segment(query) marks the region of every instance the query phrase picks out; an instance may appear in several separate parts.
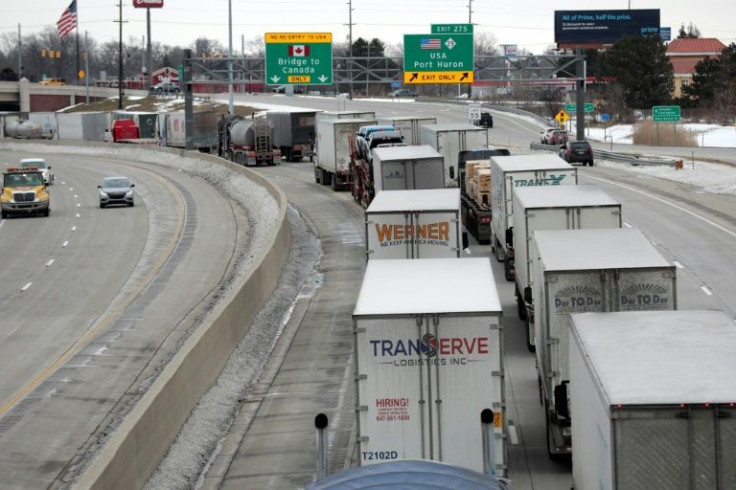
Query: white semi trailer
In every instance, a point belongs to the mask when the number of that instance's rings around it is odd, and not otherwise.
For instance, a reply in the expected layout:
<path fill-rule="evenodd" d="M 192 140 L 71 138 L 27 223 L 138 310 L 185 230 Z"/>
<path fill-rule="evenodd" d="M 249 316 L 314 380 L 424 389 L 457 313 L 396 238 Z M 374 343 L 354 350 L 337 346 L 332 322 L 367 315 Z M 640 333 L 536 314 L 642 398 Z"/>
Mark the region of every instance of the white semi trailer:
<path fill-rule="evenodd" d="M 325 116 L 324 113 L 318 113 L 316 123 L 316 139 L 315 146 L 316 156 L 314 163 L 315 182 L 331 186 L 333 190 L 348 189 L 351 177 L 350 163 L 354 146 L 353 142 L 355 134 L 359 127 L 369 125 L 376 124 L 376 119 L 364 119 L 329 117 Z"/>
<path fill-rule="evenodd" d="M 728 490 L 736 488 L 736 359 L 736 329 L 731 318 L 720 311 L 685 311 L 590 313 L 570 315 L 570 375 L 573 454 L 573 483 L 575 489 L 627 490 L 650 489 L 684 490 L 697 489 Z"/>
<path fill-rule="evenodd" d="M 536 352 L 541 397 L 546 413 L 548 451 L 552 459 L 573 452 L 570 432 L 569 385 L 567 328 L 570 314 L 588 312 L 676 310 L 676 268 L 662 256 L 638 229 L 537 230 L 533 235 L 532 253 L 535 261 L 533 287 Z"/>
<path fill-rule="evenodd" d="M 482 472 L 486 461 L 492 474 L 505 477 L 507 473 L 502 311 L 489 260 L 481 258 L 423 260 L 369 260 L 354 313 L 358 440 L 361 465 L 404 459 L 432 459 Z M 484 437 L 481 430 L 481 416 L 491 421 L 489 433 Z M 488 460 L 484 459 L 483 439 L 488 440 Z"/>
<path fill-rule="evenodd" d="M 534 336 L 534 312 L 533 303 L 531 242 L 534 231 L 541 230 L 588 229 L 601 228 L 622 228 L 621 204 L 595 185 L 519 187 L 514 189 L 513 221 L 513 241 L 517 310 L 520 319 L 526 323 L 526 335 L 528 350 L 533 351 L 535 347 Z"/>
<path fill-rule="evenodd" d="M 567 185 L 574 185 L 578 182 L 576 169 L 557 156 L 548 154 L 528 154 L 524 155 L 500 156 L 491 156 L 491 239 L 492 253 L 496 256 L 497 260 L 504 263 L 505 279 L 512 282 L 514 278 L 513 217 L 513 190 L 516 188 Z"/>
<path fill-rule="evenodd" d="M 439 124 L 421 125 L 420 130 L 421 144 L 430 146 L 444 156 L 445 170 L 445 186 L 450 187 L 458 187 L 458 166 L 459 154 L 463 151 L 487 148 L 489 144 L 488 130 L 464 123 L 456 124 L 445 123 Z"/>
<path fill-rule="evenodd" d="M 463 248 L 467 248 L 467 237 L 461 233 L 460 200 L 460 189 L 431 189 L 426 190 L 386 191 L 378 193 L 365 212 L 367 259 L 459 258 Z"/>

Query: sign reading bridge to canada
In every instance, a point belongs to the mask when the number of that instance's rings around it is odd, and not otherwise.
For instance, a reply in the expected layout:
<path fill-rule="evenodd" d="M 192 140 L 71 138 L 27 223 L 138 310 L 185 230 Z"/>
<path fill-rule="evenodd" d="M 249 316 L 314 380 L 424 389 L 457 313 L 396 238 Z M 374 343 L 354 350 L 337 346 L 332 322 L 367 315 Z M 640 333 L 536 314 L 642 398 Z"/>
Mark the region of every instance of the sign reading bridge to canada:
<path fill-rule="evenodd" d="M 332 56 L 332 33 L 265 33 L 266 70 L 265 75 L 265 83 L 271 85 L 303 84 L 310 85 L 324 85 L 333 83 Z"/>

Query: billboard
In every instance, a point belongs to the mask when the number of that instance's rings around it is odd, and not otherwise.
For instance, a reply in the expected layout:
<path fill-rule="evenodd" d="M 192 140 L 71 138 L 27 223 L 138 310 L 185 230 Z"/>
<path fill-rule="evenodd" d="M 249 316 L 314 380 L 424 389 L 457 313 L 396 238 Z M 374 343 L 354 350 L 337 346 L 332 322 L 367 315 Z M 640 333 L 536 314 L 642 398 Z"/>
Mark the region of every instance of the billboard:
<path fill-rule="evenodd" d="M 133 0 L 133 7 L 138 8 L 162 8 L 164 5 L 164 0 Z"/>
<path fill-rule="evenodd" d="M 603 10 L 571 11 L 555 11 L 555 42 L 559 44 L 564 43 L 613 43 L 625 36 L 638 35 L 658 35 L 660 26 L 660 9 L 643 9 L 641 10 Z"/>

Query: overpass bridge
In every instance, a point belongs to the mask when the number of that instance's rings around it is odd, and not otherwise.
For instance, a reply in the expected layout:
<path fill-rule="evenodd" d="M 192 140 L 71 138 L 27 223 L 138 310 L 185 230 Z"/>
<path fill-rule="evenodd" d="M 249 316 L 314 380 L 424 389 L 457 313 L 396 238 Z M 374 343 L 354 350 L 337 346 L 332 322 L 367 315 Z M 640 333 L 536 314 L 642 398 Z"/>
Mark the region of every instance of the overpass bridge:
<path fill-rule="evenodd" d="M 20 81 L 0 81 L 0 111 L 11 112 L 53 112 L 68 106 L 85 102 L 88 94 L 90 102 L 119 96 L 118 88 L 98 87 L 89 87 L 74 85 L 42 85 L 31 83 L 25 78 Z"/>

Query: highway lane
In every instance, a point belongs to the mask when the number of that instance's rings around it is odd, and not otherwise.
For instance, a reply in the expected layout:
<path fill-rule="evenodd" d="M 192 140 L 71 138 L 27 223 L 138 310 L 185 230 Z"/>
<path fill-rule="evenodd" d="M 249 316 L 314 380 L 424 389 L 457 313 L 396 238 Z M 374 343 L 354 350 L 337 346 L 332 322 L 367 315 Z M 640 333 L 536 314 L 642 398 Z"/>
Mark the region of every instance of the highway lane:
<path fill-rule="evenodd" d="M 642 228 L 666 257 L 684 266 L 678 272 L 679 308 L 721 308 L 732 314 L 734 310 L 728 284 L 732 277 L 734 231 L 733 220 L 726 219 L 736 211 L 733 197 L 697 193 L 690 187 L 658 179 L 643 179 L 618 167 L 597 166 L 593 168 L 580 168 L 581 182 L 599 184 L 624 203 L 624 218 L 628 225 Z M 517 318 L 512 284 L 504 281 L 502 267 L 493 259 L 493 267 L 504 309 L 506 333 L 507 399 L 507 418 L 515 423 L 520 442 L 509 447 L 510 476 L 516 489 L 569 489 L 571 483 L 570 464 L 552 462 L 546 454 L 544 414 L 540 404 L 533 356 L 526 349 L 523 324 Z M 264 173 L 276 174 L 291 201 L 304 212 L 299 202 L 308 199 L 312 208 L 319 199 L 336 200 L 345 193 L 328 196 L 311 181 L 311 164 L 304 162 L 295 165 L 286 164 L 277 169 L 262 169 Z M 450 105 L 414 104 L 350 101 L 343 107 L 352 110 L 375 110 L 379 117 L 398 115 L 437 116 L 439 122 L 465 121 L 465 108 Z M 536 141 L 540 128 L 532 122 L 505 114 L 494 113 L 495 125 L 489 132 L 492 144 L 511 147 L 513 153 L 527 153 L 529 142 Z M 297 473 L 291 459 L 271 458 L 269 476 L 291 474 L 300 483 L 307 483 L 309 474 L 302 461 Z M 316 107 L 315 99 L 303 98 L 268 97 L 269 102 Z M 245 450 L 234 461 L 248 461 L 243 455 L 256 453 L 258 445 L 252 442 L 250 434 L 246 434 L 240 447 Z M 489 247 L 475 245 L 471 247 L 472 256 L 490 256 Z M 303 451 L 314 452 L 314 445 L 306 428 L 301 436 L 306 442 Z M 270 416 L 277 417 L 280 412 L 269 412 L 274 407 L 262 406 L 258 415 L 265 420 Z M 288 488 L 295 480 L 282 480 L 277 477 L 270 488 Z M 236 468 L 232 473 L 232 483 L 247 475 L 256 475 Z M 307 211 L 310 220 L 319 228 L 324 217 L 318 212 L 315 217 Z M 328 101 L 318 108 L 335 111 L 334 101 Z M 725 231 L 689 213 L 696 213 L 726 229 Z M 300 406 L 300 395 L 294 394 L 292 402 Z M 296 183 L 284 181 L 286 177 L 295 179 Z M 354 457 L 346 464 L 357 464 Z M 325 314 L 315 310 L 314 315 Z M 341 452 L 342 447 L 332 447 Z"/>
<path fill-rule="evenodd" d="M 213 186 L 200 178 L 174 169 L 101 157 L 48 155 L 57 178 L 52 190 L 52 210 L 50 218 L 17 218 L 4 221 L 0 233 L 0 283 L 4 289 L 0 306 L 0 369 L 2 382 L 0 422 L 0 488 L 33 488 L 61 485 L 83 468 L 98 443 L 132 406 L 183 337 L 202 320 L 216 300 L 218 288 L 224 286 L 236 258 L 243 252 L 248 240 L 248 216 Z M 127 174 L 136 185 L 136 207 L 99 209 L 96 186 L 104 175 Z M 11 160 L 32 155 L 5 153 Z M 30 281 L 31 286 L 21 293 L 18 289 Z"/>

